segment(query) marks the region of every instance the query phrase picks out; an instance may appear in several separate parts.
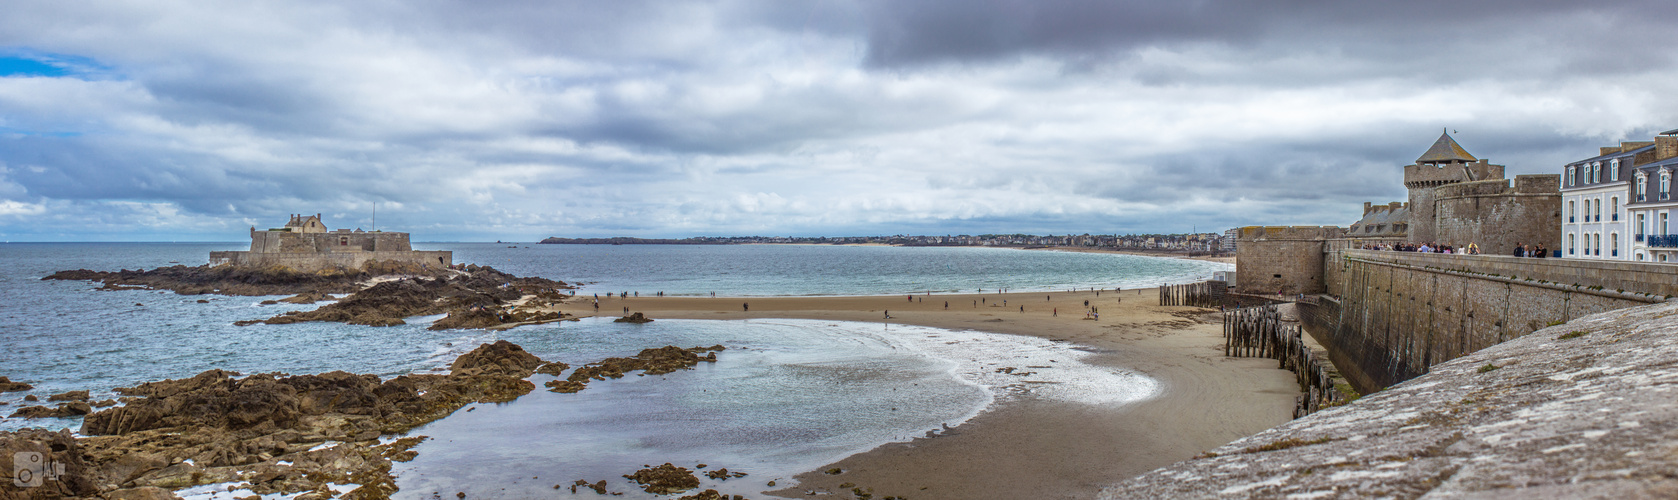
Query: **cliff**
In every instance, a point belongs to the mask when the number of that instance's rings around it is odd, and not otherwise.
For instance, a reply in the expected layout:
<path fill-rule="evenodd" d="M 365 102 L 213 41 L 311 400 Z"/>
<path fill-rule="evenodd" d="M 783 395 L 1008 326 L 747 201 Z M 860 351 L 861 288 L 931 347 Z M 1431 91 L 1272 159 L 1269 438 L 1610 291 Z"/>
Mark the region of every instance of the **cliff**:
<path fill-rule="evenodd" d="M 1196 458 L 1159 469 L 1102 491 L 1101 498 L 1342 498 L 1448 496 L 1483 498 L 1678 498 L 1678 453 L 1678 360 L 1678 304 L 1670 302 L 1600 313 L 1546 328 L 1435 366 L 1426 374 L 1340 407 L 1329 409 L 1231 443 Z"/>

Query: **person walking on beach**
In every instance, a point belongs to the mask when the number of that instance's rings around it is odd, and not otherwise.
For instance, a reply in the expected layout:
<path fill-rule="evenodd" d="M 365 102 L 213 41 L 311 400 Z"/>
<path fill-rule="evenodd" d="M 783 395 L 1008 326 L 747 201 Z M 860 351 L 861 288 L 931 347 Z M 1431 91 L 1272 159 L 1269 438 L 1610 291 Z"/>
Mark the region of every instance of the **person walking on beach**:
<path fill-rule="evenodd" d="M 629 314 L 629 309 L 626 307 L 623 308 L 624 314 L 626 316 L 630 315 Z"/>
<path fill-rule="evenodd" d="M 743 312 L 749 312 L 749 303 L 743 303 Z"/>
<path fill-rule="evenodd" d="M 889 310 L 885 310 L 884 313 L 884 318 L 887 319 L 891 319 L 890 315 L 889 314 Z"/>
<path fill-rule="evenodd" d="M 944 305 L 944 309 L 947 310 L 948 310 L 949 306 L 949 302 L 947 300 Z"/>
<path fill-rule="evenodd" d="M 1021 306 L 1019 306 L 1019 311 L 1023 313 L 1023 305 Z"/>
<path fill-rule="evenodd" d="M 908 302 L 914 302 L 914 297 L 911 295 L 906 295 Z"/>
<path fill-rule="evenodd" d="M 1058 317 L 1058 308 L 1054 308 L 1052 312 L 1052 316 L 1057 317 Z"/>

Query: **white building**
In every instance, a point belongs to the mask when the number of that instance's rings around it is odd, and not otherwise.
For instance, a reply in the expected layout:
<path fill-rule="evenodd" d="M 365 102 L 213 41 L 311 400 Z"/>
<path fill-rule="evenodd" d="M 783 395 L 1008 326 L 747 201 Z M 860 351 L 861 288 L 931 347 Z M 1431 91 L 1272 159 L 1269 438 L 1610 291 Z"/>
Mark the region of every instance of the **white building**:
<path fill-rule="evenodd" d="M 1631 245 L 1632 233 L 1628 231 L 1629 187 L 1633 178 L 1634 164 L 1640 155 L 1646 160 L 1653 157 L 1654 142 L 1624 142 L 1620 146 L 1602 147 L 1598 156 L 1568 164 L 1563 172 L 1561 185 L 1562 203 L 1562 247 L 1559 252 L 1563 258 L 1615 260 L 1632 260 Z"/>
<path fill-rule="evenodd" d="M 1678 201 L 1673 197 L 1674 177 L 1678 175 L 1678 128 L 1663 133 L 1656 137 L 1652 152 L 1646 162 L 1639 163 L 1630 173 L 1628 215 L 1632 236 L 1630 249 L 1631 261 L 1678 262 L 1678 229 L 1673 218 L 1678 217 Z"/>

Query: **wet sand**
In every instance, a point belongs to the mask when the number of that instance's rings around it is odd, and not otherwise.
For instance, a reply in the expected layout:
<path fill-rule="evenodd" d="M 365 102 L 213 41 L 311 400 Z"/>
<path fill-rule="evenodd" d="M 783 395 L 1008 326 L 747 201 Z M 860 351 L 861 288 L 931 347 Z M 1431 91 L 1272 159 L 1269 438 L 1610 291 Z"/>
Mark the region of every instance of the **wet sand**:
<path fill-rule="evenodd" d="M 1100 488 L 1288 421 L 1297 389 L 1291 375 L 1271 360 L 1224 358 L 1216 310 L 1158 306 L 1155 289 L 1108 292 L 991 293 L 918 296 L 912 303 L 905 296 L 704 298 L 688 297 L 601 298 L 600 316 L 619 316 L 625 307 L 653 318 L 720 319 L 781 318 L 882 322 L 1024 335 L 1069 341 L 1100 353 L 1083 361 L 1092 365 L 1120 367 L 1145 373 L 1162 383 L 1160 393 L 1142 402 L 1101 406 L 1026 398 L 1002 404 L 938 437 L 888 444 L 798 476 L 796 487 L 781 480 L 774 495 L 803 498 L 809 491 L 843 493 L 825 498 L 850 498 L 845 482 L 872 492 L 874 498 L 901 496 L 917 499 L 1030 498 L 1094 498 Z M 581 316 L 595 315 L 590 299 L 580 296 L 560 309 Z M 1103 312 L 1099 321 L 1084 319 L 1084 299 Z M 835 466 L 845 471 L 834 476 L 822 472 Z M 988 307 L 1006 298 L 1008 307 Z M 988 304 L 974 305 L 982 296 Z"/>

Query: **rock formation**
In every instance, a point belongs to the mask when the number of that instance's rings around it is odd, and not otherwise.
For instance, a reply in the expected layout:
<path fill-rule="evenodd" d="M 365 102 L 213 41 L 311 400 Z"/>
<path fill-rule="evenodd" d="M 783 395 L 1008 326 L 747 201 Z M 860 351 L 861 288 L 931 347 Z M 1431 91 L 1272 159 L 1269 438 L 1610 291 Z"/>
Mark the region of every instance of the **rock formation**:
<path fill-rule="evenodd" d="M 33 386 L 29 384 L 20 382 L 13 382 L 8 377 L 0 376 L 0 392 L 19 392 L 33 389 Z"/>
<path fill-rule="evenodd" d="M 715 345 L 710 347 L 697 347 L 685 349 L 674 346 L 645 349 L 635 356 L 624 358 L 610 358 L 577 368 L 567 379 L 551 381 L 545 384 L 551 392 L 574 393 L 583 389 L 590 380 L 604 380 L 608 378 L 622 378 L 627 372 L 642 371 L 649 375 L 664 374 L 691 367 L 701 362 L 716 362 L 715 351 L 725 350 L 725 346 Z M 709 353 L 703 358 L 697 353 Z"/>
<path fill-rule="evenodd" d="M 614 322 L 621 323 L 648 323 L 654 321 L 654 320 L 647 318 L 640 312 L 635 312 L 631 314 L 614 320 Z"/>

